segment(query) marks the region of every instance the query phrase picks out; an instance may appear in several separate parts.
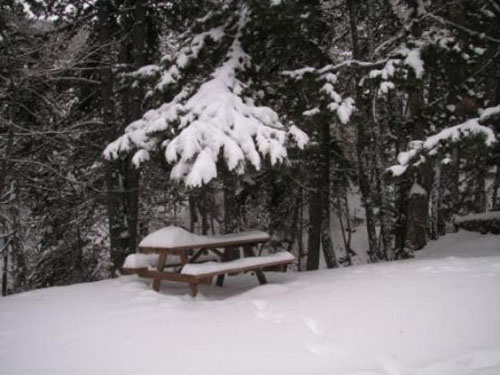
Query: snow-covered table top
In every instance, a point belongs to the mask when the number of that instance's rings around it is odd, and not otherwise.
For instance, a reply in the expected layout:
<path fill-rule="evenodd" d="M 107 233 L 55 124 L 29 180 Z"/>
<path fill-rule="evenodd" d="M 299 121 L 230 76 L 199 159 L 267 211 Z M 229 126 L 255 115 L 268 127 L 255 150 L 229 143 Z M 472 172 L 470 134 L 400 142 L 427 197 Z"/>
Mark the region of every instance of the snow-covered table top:
<path fill-rule="evenodd" d="M 270 237 L 266 232 L 260 231 L 249 231 L 231 234 L 212 236 L 199 235 L 190 232 L 182 228 L 174 226 L 168 226 L 152 233 L 147 236 L 140 242 L 139 247 L 143 252 L 162 250 L 162 249 L 171 250 L 187 250 L 195 248 L 209 248 L 241 245 L 245 244 L 269 241 Z"/>

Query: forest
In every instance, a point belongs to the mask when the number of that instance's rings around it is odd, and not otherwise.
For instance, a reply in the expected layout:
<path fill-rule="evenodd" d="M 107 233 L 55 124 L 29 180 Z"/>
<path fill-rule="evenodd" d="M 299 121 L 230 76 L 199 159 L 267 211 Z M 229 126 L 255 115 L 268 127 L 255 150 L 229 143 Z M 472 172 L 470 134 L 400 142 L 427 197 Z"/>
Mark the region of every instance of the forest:
<path fill-rule="evenodd" d="M 3 296 L 33 289 L 105 279 L 118 275 L 126 256 L 136 252 L 139 239 L 159 228 L 173 224 L 199 234 L 232 233 L 256 228 L 271 233 L 270 251 L 288 250 L 299 259 L 297 271 L 347 267 L 353 264 L 387 262 L 409 258 L 432 241 L 453 231 L 462 216 L 500 210 L 500 148 L 497 141 L 500 123 L 500 0 L 207 0 L 2 0 L 0 8 L 0 271 Z"/>

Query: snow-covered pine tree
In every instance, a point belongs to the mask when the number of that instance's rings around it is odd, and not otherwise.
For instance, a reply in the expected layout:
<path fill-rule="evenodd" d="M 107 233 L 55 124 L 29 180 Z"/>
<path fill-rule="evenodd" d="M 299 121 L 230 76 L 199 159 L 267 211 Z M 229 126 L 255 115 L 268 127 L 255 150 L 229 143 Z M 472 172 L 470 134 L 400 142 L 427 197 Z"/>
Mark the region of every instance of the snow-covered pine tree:
<path fill-rule="evenodd" d="M 200 187 L 222 176 L 226 206 L 224 225 L 226 231 L 236 231 L 239 226 L 239 202 L 235 196 L 238 183 L 235 177 L 247 171 L 260 170 L 265 164 L 276 165 L 287 158 L 287 145 L 292 142 L 303 148 L 308 138 L 297 126 L 284 126 L 275 110 L 259 103 L 266 101 L 259 94 L 257 73 L 243 39 L 254 31 L 257 22 L 256 7 L 241 1 L 227 1 L 223 7 L 211 2 L 204 3 L 211 10 L 202 17 L 197 18 L 182 34 L 181 48 L 171 56 L 165 56 L 160 64 L 145 66 L 137 70 L 133 75 L 145 77 L 156 77 L 156 82 L 147 95 L 153 109 L 147 111 L 141 119 L 132 123 L 121 137 L 106 148 L 105 156 L 110 159 L 116 159 L 133 153 L 132 161 L 138 167 L 154 155 L 163 154 L 166 161 L 172 165 L 170 176 L 190 188 Z"/>
<path fill-rule="evenodd" d="M 454 143 L 468 135 L 477 135 L 489 145 L 493 143 L 495 137 L 491 129 L 485 125 L 490 124 L 498 99 L 491 95 L 491 76 L 496 63 L 494 57 L 499 51 L 498 31 L 494 25 L 499 21 L 493 5 L 477 1 L 458 1 L 452 6 L 430 1 L 416 4 L 401 1 L 393 3 L 393 8 L 403 26 L 404 43 L 392 52 L 394 57 L 389 60 L 384 69 L 371 73 L 372 77 L 382 78 L 380 88 L 396 86 L 398 91 L 404 81 L 409 94 L 407 123 L 410 127 L 407 134 L 411 150 L 398 155 L 399 165 L 391 169 L 393 173 L 404 178 L 410 177 L 412 182 L 406 189 L 409 199 L 406 212 L 399 213 L 407 218 L 405 242 L 400 242 L 398 247 L 401 252 L 406 242 L 411 249 L 418 249 L 425 245 L 430 233 L 434 238 L 442 229 L 444 220 L 450 220 L 452 214 L 461 211 L 465 186 L 461 184 L 464 168 L 472 159 L 465 156 L 467 147 L 459 149 Z M 476 202 L 484 201 L 484 183 L 486 175 L 484 169 L 475 180 Z M 410 74 L 401 75 L 398 71 L 405 65 L 411 68 Z M 451 196 L 451 203 L 446 214 L 443 204 Z M 481 108 L 488 114 L 483 116 Z M 478 33 L 479 27 L 484 33 Z M 392 81 L 399 74 L 400 78 Z M 431 214 L 429 218 L 429 203 Z"/>
<path fill-rule="evenodd" d="M 250 85 L 244 76 L 251 67 L 251 59 L 242 47 L 241 39 L 249 20 L 249 8 L 240 2 L 231 2 L 198 22 L 203 32 L 187 34 L 185 46 L 163 70 L 158 66 L 142 67 L 136 74 L 146 74 L 159 69 L 161 77 L 156 88 L 162 90 L 181 81 L 183 86 L 170 101 L 146 112 L 141 119 L 132 123 L 122 136 L 108 146 L 104 152 L 108 159 L 117 158 L 123 153 L 134 152 L 133 163 L 137 166 L 150 158 L 150 153 L 162 151 L 167 161 L 173 164 L 171 177 L 193 187 L 200 186 L 217 177 L 217 166 L 220 157 L 230 172 L 243 173 L 248 163 L 258 170 L 262 167 L 264 157 L 268 157 L 273 166 L 287 157 L 286 144 L 290 137 L 303 147 L 308 137 L 296 127 L 287 128 L 280 122 L 278 114 L 268 107 L 256 105 L 254 99 L 246 93 Z M 204 68 L 196 75 L 189 71 L 196 69 L 201 53 L 207 61 L 213 59 L 213 69 L 208 77 Z M 209 28 L 216 20 L 223 20 Z M 188 71 L 188 77 L 183 72 Z M 212 44 L 210 49 L 205 47 Z"/>

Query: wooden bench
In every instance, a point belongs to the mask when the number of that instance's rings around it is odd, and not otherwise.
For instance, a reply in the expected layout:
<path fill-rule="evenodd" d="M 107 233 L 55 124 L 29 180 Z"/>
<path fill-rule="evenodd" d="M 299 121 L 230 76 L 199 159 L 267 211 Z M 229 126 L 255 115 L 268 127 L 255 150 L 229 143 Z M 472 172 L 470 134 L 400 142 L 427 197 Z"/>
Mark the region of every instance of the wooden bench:
<path fill-rule="evenodd" d="M 126 275 L 137 274 L 150 268 L 157 268 L 160 255 L 152 253 L 148 254 L 138 253 L 128 255 L 121 269 L 121 273 Z M 188 262 L 201 263 L 212 261 L 218 261 L 220 257 L 207 250 L 193 251 L 192 256 L 188 256 Z M 169 257 L 165 263 L 165 268 L 182 268 L 183 263 L 176 259 L 178 257 Z"/>
<path fill-rule="evenodd" d="M 147 268 L 136 269 L 136 272 L 139 276 L 148 278 L 174 281 L 187 282 L 190 286 L 192 296 L 195 297 L 198 292 L 198 284 L 211 284 L 214 276 L 222 276 L 228 274 L 253 271 L 257 273 L 261 273 L 263 269 L 268 267 L 285 266 L 295 262 L 295 257 L 286 251 L 266 256 L 256 257 L 250 257 L 224 262 L 190 263 L 184 265 L 180 273 L 168 273 Z M 265 277 L 258 277 L 261 284 L 267 283 Z"/>

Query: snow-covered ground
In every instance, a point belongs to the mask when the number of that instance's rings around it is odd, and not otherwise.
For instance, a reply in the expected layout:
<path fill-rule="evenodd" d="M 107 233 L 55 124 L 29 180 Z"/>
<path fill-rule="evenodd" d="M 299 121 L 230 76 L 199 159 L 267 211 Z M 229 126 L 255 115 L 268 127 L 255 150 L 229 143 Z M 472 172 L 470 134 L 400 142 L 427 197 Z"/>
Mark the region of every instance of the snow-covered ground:
<path fill-rule="evenodd" d="M 39 290 L 0 299 L 0 374 L 100 375 L 115 374 L 264 374 L 439 375 L 500 375 L 500 236 L 460 232 L 448 235 L 417 254 L 417 259 L 398 262 L 305 273 L 269 274 L 270 284 L 260 287 L 251 275 L 230 277 L 223 288 L 201 286 L 201 294 L 195 299 L 190 298 L 186 285 L 164 284 L 160 294 L 153 292 L 145 281 L 133 276 L 93 283 Z"/>

